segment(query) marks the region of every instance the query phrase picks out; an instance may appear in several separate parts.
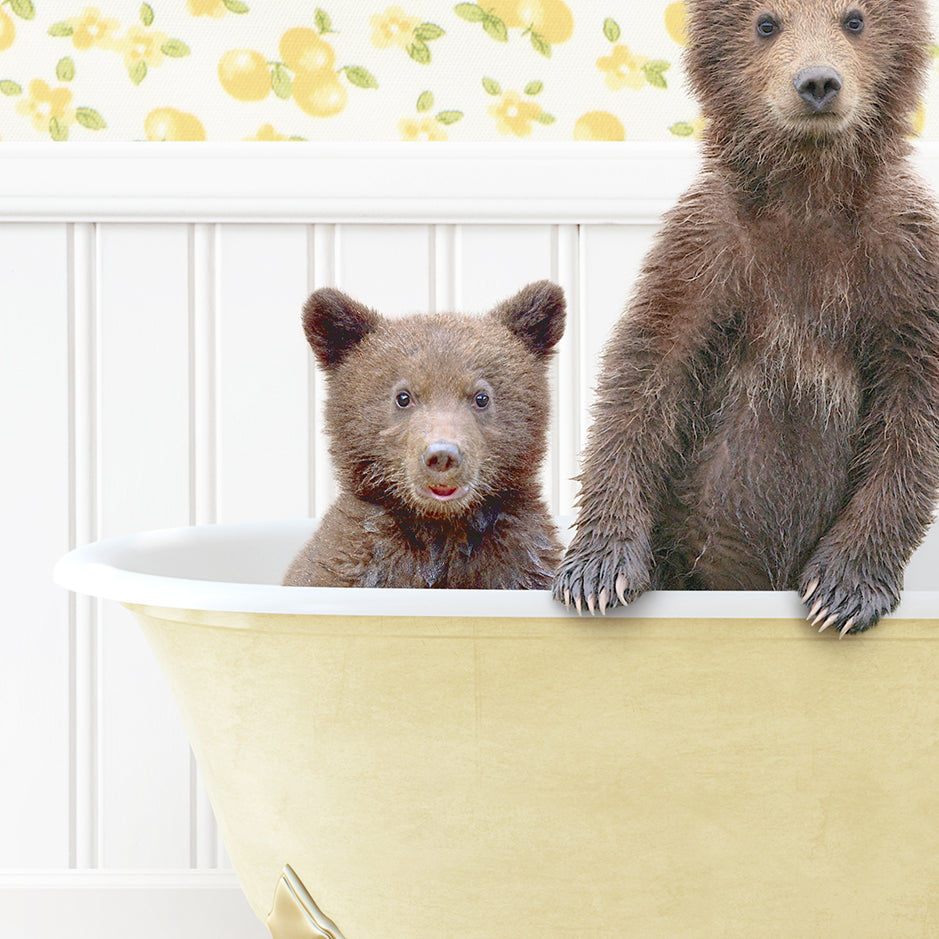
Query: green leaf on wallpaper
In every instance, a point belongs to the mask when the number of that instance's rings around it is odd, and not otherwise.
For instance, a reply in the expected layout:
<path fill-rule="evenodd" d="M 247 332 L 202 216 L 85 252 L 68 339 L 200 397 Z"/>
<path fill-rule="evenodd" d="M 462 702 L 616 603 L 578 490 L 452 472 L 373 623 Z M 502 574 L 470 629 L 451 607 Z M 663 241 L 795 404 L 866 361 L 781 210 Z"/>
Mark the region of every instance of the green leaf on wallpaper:
<path fill-rule="evenodd" d="M 177 39 L 170 39 L 161 46 L 161 51 L 167 56 L 175 58 L 180 58 L 190 55 L 191 50 L 185 43 Z"/>
<path fill-rule="evenodd" d="M 418 112 L 421 113 L 429 111 L 433 107 L 434 99 L 434 94 L 430 91 L 425 91 L 418 98 L 416 107 Z"/>
<path fill-rule="evenodd" d="M 321 35 L 334 32 L 331 19 L 327 13 L 318 7 L 314 13 L 314 19 L 318 33 Z"/>
<path fill-rule="evenodd" d="M 608 41 L 615 43 L 617 42 L 621 35 L 621 30 L 617 22 L 611 18 L 607 18 L 604 22 L 603 27 L 603 32 Z"/>
<path fill-rule="evenodd" d="M 68 125 L 60 123 L 56 117 L 51 117 L 49 125 L 49 132 L 52 140 L 59 142 L 67 140 L 69 135 Z"/>
<path fill-rule="evenodd" d="M 35 16 L 35 7 L 31 0 L 10 0 L 10 6 L 13 12 L 19 17 L 25 20 L 32 20 Z"/>
<path fill-rule="evenodd" d="M 98 112 L 91 108 L 81 107 L 76 110 L 76 119 L 79 124 L 87 129 L 95 131 L 106 128 L 106 122 Z"/>
<path fill-rule="evenodd" d="M 477 4 L 461 3 L 454 8 L 454 12 L 463 19 L 469 22 L 482 22 L 487 18 L 487 13 L 482 7 Z"/>
<path fill-rule="evenodd" d="M 67 21 L 59 21 L 48 28 L 48 35 L 55 37 L 67 37 L 73 35 L 74 29 Z"/>
<path fill-rule="evenodd" d="M 485 32 L 497 41 L 504 42 L 508 42 L 508 31 L 503 20 L 496 16 L 488 13 L 484 15 L 483 26 Z"/>
<path fill-rule="evenodd" d="M 407 47 L 407 51 L 410 58 L 420 64 L 429 64 L 431 60 L 431 52 L 428 46 L 422 41 L 416 40 Z"/>
<path fill-rule="evenodd" d="M 271 87 L 277 97 L 283 100 L 290 98 L 292 90 L 292 78 L 282 64 L 278 63 L 273 68 L 271 74 Z"/>
<path fill-rule="evenodd" d="M 694 128 L 692 124 L 688 122 L 679 122 L 672 125 L 668 129 L 674 136 L 685 138 L 693 136 L 694 132 Z"/>
<path fill-rule="evenodd" d="M 930 57 L 935 58 L 939 58 L 939 46 L 935 45 L 927 45 L 925 48 Z"/>
<path fill-rule="evenodd" d="M 247 14 L 249 11 L 249 7 L 238 0 L 223 0 L 223 3 L 227 10 L 235 14 Z"/>
<path fill-rule="evenodd" d="M 543 89 L 543 83 L 540 81 L 532 81 L 525 87 L 524 92 L 526 95 L 533 96 L 540 94 Z"/>
<path fill-rule="evenodd" d="M 489 94 L 494 96 L 498 96 L 502 94 L 501 85 L 496 81 L 485 76 L 482 80 L 482 84 L 485 91 Z"/>
<path fill-rule="evenodd" d="M 0 92 L 5 96 L 16 96 L 22 94 L 22 87 L 16 82 L 9 80 L 2 80 L 0 83 Z"/>
<path fill-rule="evenodd" d="M 463 116 L 463 112 L 457 111 L 442 111 L 436 115 L 436 121 L 445 125 L 451 125 L 461 120 Z"/>
<path fill-rule="evenodd" d="M 552 50 L 551 44 L 546 41 L 541 35 L 533 31 L 530 33 L 530 40 L 533 48 L 542 55 L 548 58 L 550 58 Z"/>
<path fill-rule="evenodd" d="M 152 25 L 154 21 L 154 12 L 152 8 L 149 4 L 143 4 L 140 9 L 140 19 L 144 26 L 148 27 Z"/>
<path fill-rule="evenodd" d="M 432 23 L 424 22 L 415 28 L 413 34 L 415 39 L 423 42 L 427 42 L 435 40 L 446 34 L 445 31 L 440 27 Z"/>
<path fill-rule="evenodd" d="M 556 119 L 553 115 L 545 112 L 541 112 L 535 119 L 538 123 L 546 126 L 555 123 Z"/>
<path fill-rule="evenodd" d="M 667 89 L 667 83 L 663 73 L 670 68 L 670 64 L 666 61 L 657 60 L 649 62 L 642 66 L 642 70 L 649 84 L 656 88 Z"/>
<path fill-rule="evenodd" d="M 128 67 L 128 74 L 134 85 L 138 85 L 146 78 L 147 72 L 147 66 L 145 60 L 140 60 L 133 65 Z"/>
<path fill-rule="evenodd" d="M 349 66 L 339 70 L 345 72 L 347 79 L 355 86 L 366 89 L 375 89 L 379 87 L 377 80 L 365 69 L 361 67 Z"/>
<path fill-rule="evenodd" d="M 75 74 L 75 67 L 74 62 L 71 58 L 67 57 L 60 60 L 56 66 L 56 76 L 59 81 L 68 82 L 74 78 Z"/>

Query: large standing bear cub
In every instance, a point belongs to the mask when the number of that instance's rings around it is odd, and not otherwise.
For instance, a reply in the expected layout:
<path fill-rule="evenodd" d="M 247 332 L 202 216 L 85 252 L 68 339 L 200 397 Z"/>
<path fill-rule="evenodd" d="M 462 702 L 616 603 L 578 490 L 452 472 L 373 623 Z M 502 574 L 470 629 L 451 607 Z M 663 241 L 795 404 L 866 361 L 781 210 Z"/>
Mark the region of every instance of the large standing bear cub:
<path fill-rule="evenodd" d="M 904 566 L 930 523 L 939 475 L 939 228 L 931 197 L 907 165 L 909 118 L 918 104 L 929 34 L 922 0 L 689 0 L 688 72 L 707 120 L 703 173 L 670 214 L 643 270 L 631 303 L 603 354 L 595 417 L 584 458 L 576 533 L 554 583 L 555 597 L 594 609 L 628 602 L 647 588 L 799 590 L 816 624 L 849 633 L 867 629 L 897 605 Z"/>
<path fill-rule="evenodd" d="M 549 408 L 548 363 L 564 328 L 565 304 L 561 288 L 544 280 L 531 285 L 483 317 L 448 314 L 385 318 L 334 289 L 320 289 L 309 298 L 303 310 L 304 331 L 327 378 L 326 425 L 341 492 L 310 542 L 297 555 L 284 581 L 289 585 L 328 586 L 528 589 L 549 587 L 561 552 L 554 525 L 541 498 L 539 472 L 545 452 Z"/>

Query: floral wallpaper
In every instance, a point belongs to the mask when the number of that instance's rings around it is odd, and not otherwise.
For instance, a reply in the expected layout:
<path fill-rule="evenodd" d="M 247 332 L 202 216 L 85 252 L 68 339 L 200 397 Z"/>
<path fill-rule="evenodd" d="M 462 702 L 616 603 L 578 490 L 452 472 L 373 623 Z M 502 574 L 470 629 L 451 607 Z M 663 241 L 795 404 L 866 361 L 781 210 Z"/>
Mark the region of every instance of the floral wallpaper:
<path fill-rule="evenodd" d="M 395 140 L 418 141 L 531 140 L 660 140 L 697 137 L 702 127 L 699 110 L 684 88 L 680 63 L 685 13 L 683 0 L 370 0 L 253 0 L 154 0 L 150 3 L 98 0 L 95 6 L 69 0 L 0 0 L 0 141 L 175 140 Z M 939 139 L 939 68 L 934 63 L 930 87 L 914 124 L 923 137 Z M 939 48 L 930 47 L 935 63 L 939 63 Z"/>

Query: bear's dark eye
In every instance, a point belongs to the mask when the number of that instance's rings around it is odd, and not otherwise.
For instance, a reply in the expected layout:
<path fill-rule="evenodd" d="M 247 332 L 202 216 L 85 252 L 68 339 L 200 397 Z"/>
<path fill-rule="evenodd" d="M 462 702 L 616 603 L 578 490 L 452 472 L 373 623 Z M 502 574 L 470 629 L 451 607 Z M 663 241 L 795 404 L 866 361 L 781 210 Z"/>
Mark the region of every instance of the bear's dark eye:
<path fill-rule="evenodd" d="M 475 395 L 474 402 L 477 408 L 482 409 L 486 408 L 490 401 L 489 395 L 481 391 Z"/>
<path fill-rule="evenodd" d="M 762 14 L 758 19 L 756 25 L 756 31 L 759 38 L 770 38 L 776 34 L 779 30 L 779 23 L 771 14 Z"/>
<path fill-rule="evenodd" d="M 843 28 L 848 32 L 854 34 L 859 34 L 863 31 L 865 23 L 863 15 L 860 11 L 854 10 L 847 14 L 843 22 Z"/>
<path fill-rule="evenodd" d="M 408 391 L 401 391 L 396 395 L 395 400 L 397 407 L 403 409 L 407 408 L 411 403 L 411 397 Z"/>

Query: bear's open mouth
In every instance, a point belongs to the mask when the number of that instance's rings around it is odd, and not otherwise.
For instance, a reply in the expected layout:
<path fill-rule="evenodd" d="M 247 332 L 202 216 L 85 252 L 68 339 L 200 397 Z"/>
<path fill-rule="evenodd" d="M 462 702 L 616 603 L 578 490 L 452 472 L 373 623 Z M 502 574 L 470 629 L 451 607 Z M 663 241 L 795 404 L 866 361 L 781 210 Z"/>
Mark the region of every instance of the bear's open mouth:
<path fill-rule="evenodd" d="M 449 501 L 460 498 L 467 493 L 469 487 L 465 486 L 456 487 L 442 484 L 425 487 L 427 492 L 437 501 Z"/>

